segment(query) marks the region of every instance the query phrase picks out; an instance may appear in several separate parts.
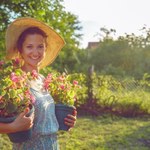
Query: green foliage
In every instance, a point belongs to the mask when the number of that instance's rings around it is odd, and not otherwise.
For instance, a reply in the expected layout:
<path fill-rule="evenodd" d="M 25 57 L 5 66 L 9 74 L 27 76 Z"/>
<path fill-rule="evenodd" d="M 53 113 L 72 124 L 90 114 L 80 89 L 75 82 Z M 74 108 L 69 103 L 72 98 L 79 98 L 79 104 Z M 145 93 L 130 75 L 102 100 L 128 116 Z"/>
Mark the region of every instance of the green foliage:
<path fill-rule="evenodd" d="M 0 134 L 0 142 L 1 140 L 0 145 L 0 149 L 3 150 L 12 150 L 12 144 L 9 139 L 7 135 L 3 134 Z"/>
<path fill-rule="evenodd" d="M 53 67 L 48 66 L 43 68 L 40 70 L 40 73 L 44 75 L 45 76 L 46 76 L 50 73 L 55 73 L 59 72 L 53 69 L 51 68 Z"/>
<path fill-rule="evenodd" d="M 149 92 L 150 90 L 149 81 L 145 81 L 147 80 L 149 76 L 144 76 L 142 80 L 137 80 L 129 78 L 124 79 L 118 78 L 114 78 L 113 76 L 99 75 L 98 75 L 94 73 L 90 77 L 82 76 L 82 81 L 77 73 L 75 76 L 79 78 L 75 80 L 78 80 L 82 87 L 79 93 L 78 99 L 77 101 L 79 112 L 89 113 L 95 115 L 99 115 L 99 114 L 108 112 L 114 114 L 123 116 L 128 117 L 132 117 L 140 115 L 149 114 L 150 114 L 150 96 Z"/>
<path fill-rule="evenodd" d="M 87 56 L 83 57 L 88 59 L 86 60 L 85 58 L 83 65 L 84 67 L 94 65 L 95 69 L 96 72 L 101 74 L 125 77 L 127 76 L 134 77 L 138 79 L 142 78 L 143 74 L 146 73 L 150 73 L 150 53 L 149 55 L 150 47 L 150 36 L 149 38 L 150 29 L 144 28 L 143 27 L 142 34 L 143 35 L 137 36 L 134 34 L 127 34 L 123 36 L 118 37 L 117 39 L 112 37 L 112 34 L 116 31 L 110 28 L 110 32 L 108 29 L 102 28 L 100 31 L 100 37 L 101 35 L 100 43 L 98 47 L 94 49 L 87 49 Z"/>
<path fill-rule="evenodd" d="M 72 81 L 75 80 L 77 80 L 79 84 L 81 87 L 77 94 L 76 99 L 75 105 L 76 107 L 80 107 L 80 105 L 86 103 L 87 97 L 88 97 L 87 93 L 88 87 L 86 86 L 87 78 L 85 74 L 79 73 L 73 73 L 75 74 L 70 74 L 70 77 Z"/>

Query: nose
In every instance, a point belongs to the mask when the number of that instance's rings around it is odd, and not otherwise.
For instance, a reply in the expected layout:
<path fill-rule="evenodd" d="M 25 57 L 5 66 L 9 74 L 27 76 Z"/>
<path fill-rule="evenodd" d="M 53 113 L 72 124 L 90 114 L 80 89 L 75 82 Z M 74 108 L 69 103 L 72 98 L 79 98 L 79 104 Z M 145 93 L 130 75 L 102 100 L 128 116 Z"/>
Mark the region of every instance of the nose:
<path fill-rule="evenodd" d="M 33 56 L 37 56 L 39 53 L 37 48 L 35 48 L 37 47 L 33 48 L 32 53 Z"/>

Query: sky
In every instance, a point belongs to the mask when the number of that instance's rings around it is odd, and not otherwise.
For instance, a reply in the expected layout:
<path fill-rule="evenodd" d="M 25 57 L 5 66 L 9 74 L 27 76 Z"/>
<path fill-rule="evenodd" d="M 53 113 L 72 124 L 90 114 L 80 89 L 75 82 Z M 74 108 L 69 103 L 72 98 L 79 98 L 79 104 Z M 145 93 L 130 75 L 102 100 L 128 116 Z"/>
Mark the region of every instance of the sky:
<path fill-rule="evenodd" d="M 100 33 L 100 28 L 104 27 L 107 29 L 111 29 L 111 28 L 116 30 L 116 37 L 123 35 L 125 35 L 125 33 L 129 33 L 127 34 L 133 33 L 137 35 L 141 34 L 141 31 L 139 31 L 142 27 L 146 26 L 150 29 L 150 0 L 64 0 L 64 5 L 66 10 L 72 13 L 78 17 L 78 19 L 81 23 L 80 25 L 84 28 L 80 31 L 83 35 L 80 46 L 82 48 L 86 48 L 88 44 L 88 42 L 95 42 L 99 41 L 100 37 L 97 33 Z"/>

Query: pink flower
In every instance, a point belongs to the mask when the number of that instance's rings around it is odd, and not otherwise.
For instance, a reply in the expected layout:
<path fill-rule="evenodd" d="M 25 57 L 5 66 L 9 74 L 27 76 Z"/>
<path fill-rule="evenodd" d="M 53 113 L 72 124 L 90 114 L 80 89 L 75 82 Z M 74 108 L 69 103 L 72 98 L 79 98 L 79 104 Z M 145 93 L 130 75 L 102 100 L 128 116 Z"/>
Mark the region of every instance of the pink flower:
<path fill-rule="evenodd" d="M 36 70 L 33 70 L 31 73 L 31 74 L 34 79 L 37 78 L 38 78 L 38 74 Z"/>
<path fill-rule="evenodd" d="M 43 87 L 44 85 L 44 89 L 48 89 L 49 85 L 49 84 L 50 83 L 45 81 Z"/>
<path fill-rule="evenodd" d="M 78 81 L 74 80 L 73 83 L 74 85 L 78 85 Z"/>
<path fill-rule="evenodd" d="M 49 85 L 52 81 L 52 74 L 48 74 L 48 75 L 44 80 L 44 85 L 43 85 L 45 89 L 48 89 Z"/>
<path fill-rule="evenodd" d="M 47 77 L 49 79 L 53 78 L 52 77 L 52 74 L 50 72 Z"/>
<path fill-rule="evenodd" d="M 0 62 L 0 66 L 1 66 L 5 63 L 4 62 L 2 59 Z"/>
<path fill-rule="evenodd" d="M 19 79 L 14 72 L 12 72 L 10 77 L 13 82 L 18 82 L 19 80 Z"/>
<path fill-rule="evenodd" d="M 35 102 L 35 97 L 31 94 L 30 93 L 30 98 L 33 105 Z"/>
<path fill-rule="evenodd" d="M 58 79 L 60 81 L 64 81 L 66 79 L 62 76 L 59 76 Z"/>
<path fill-rule="evenodd" d="M 65 86 L 64 85 L 60 85 L 60 87 L 63 91 L 65 88 Z"/>

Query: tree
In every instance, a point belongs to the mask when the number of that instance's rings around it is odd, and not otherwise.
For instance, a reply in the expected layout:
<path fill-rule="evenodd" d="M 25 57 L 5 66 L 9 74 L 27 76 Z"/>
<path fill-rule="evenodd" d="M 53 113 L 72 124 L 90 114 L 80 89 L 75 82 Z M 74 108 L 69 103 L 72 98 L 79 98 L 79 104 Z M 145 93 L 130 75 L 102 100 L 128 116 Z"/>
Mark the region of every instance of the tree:
<path fill-rule="evenodd" d="M 93 50 L 88 49 L 88 59 L 87 63 L 90 65 L 94 65 L 96 73 L 106 74 L 125 76 L 133 76 L 137 78 L 141 78 L 142 77 L 144 73 L 150 73 L 150 53 L 149 55 L 150 47 L 150 29 L 144 28 L 142 28 L 143 34 L 138 36 L 132 33 L 133 34 L 125 34 L 125 36 L 120 36 L 116 39 L 114 39 L 110 34 L 116 30 L 110 30 L 103 28 L 101 28 L 102 33 L 98 35 L 103 35 L 101 40 L 100 41 L 99 47 Z"/>

